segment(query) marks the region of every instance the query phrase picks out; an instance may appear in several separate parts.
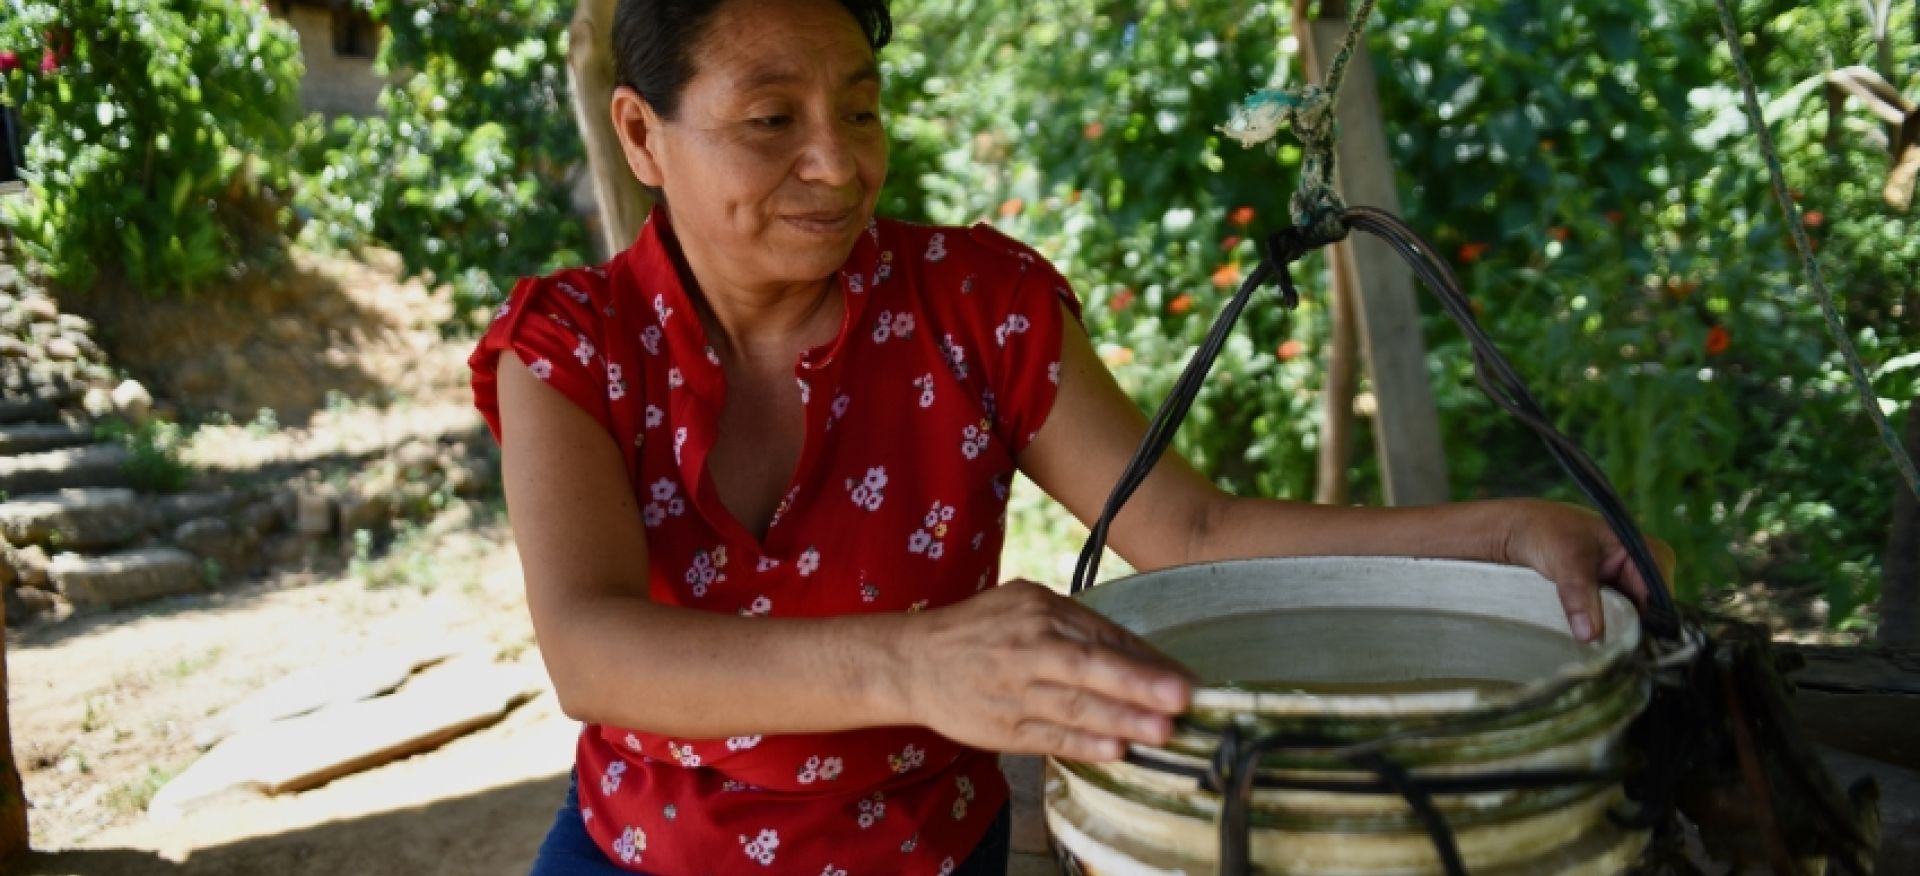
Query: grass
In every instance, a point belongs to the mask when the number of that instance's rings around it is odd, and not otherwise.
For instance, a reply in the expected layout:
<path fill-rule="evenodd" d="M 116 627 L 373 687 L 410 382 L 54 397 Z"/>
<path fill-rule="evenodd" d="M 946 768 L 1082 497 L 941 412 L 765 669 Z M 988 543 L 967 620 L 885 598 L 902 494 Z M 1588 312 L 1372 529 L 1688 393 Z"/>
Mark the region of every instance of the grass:
<path fill-rule="evenodd" d="M 186 437 L 186 431 L 178 424 L 155 418 L 136 425 L 111 420 L 96 427 L 96 437 L 101 440 L 120 443 L 129 449 L 130 457 L 122 468 L 134 487 L 148 492 L 167 493 L 178 492 L 187 488 L 194 470 L 181 460 L 180 451 Z"/>
<path fill-rule="evenodd" d="M 121 815 L 135 815 L 145 811 L 155 794 L 178 773 L 174 770 L 165 770 L 149 765 L 144 775 L 127 782 L 117 784 L 106 793 L 103 802 L 107 809 Z"/>

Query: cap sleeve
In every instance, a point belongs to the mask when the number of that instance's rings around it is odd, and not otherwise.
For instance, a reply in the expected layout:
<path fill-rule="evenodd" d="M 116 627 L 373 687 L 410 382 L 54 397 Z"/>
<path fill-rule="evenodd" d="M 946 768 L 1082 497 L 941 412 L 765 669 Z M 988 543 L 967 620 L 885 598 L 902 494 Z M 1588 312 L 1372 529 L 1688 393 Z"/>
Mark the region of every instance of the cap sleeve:
<path fill-rule="evenodd" d="M 510 350 L 538 377 L 602 424 L 611 429 L 604 350 L 602 322 L 584 288 L 589 278 L 560 276 L 522 279 L 517 283 L 469 359 L 475 404 L 497 441 L 501 435 L 498 395 L 498 372 L 500 353 Z"/>
<path fill-rule="evenodd" d="M 1017 262 L 1014 274 L 991 315 L 988 379 L 994 398 L 994 422 L 999 438 L 1017 454 L 1034 439 L 1050 412 L 1058 392 L 1064 331 L 1081 318 L 1081 304 L 1068 282 L 1052 264 L 1029 247 L 984 226 L 974 232 L 1007 247 Z"/>

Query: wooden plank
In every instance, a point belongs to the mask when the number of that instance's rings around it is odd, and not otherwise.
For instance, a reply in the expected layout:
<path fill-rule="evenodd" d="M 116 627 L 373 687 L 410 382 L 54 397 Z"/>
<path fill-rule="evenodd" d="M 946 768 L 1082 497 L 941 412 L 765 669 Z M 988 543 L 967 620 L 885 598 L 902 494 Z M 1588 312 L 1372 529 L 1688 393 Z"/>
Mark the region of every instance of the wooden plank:
<path fill-rule="evenodd" d="M 274 723 L 229 737 L 155 794 L 147 812 L 156 819 L 174 819 L 208 802 L 236 794 L 283 794 L 315 788 L 334 779 L 432 749 L 469 732 L 494 723 L 543 687 L 536 674 L 514 668 L 474 662 L 457 662 L 428 673 L 396 694 L 348 704 Z"/>
<path fill-rule="evenodd" d="M 1344 505 L 1350 501 L 1350 472 L 1352 453 L 1352 434 L 1355 417 L 1353 405 L 1357 389 L 1358 340 L 1354 300 L 1357 296 L 1357 267 L 1352 262 L 1353 248 L 1342 244 L 1329 251 L 1329 271 L 1331 340 L 1323 398 L 1323 424 L 1320 436 L 1314 501 L 1321 504 Z"/>
<path fill-rule="evenodd" d="M 1359 296 L 1356 305 L 1363 358 L 1378 406 L 1374 431 L 1387 505 L 1439 504 L 1449 498 L 1448 478 L 1410 269 L 1380 240 L 1358 236 L 1336 247 L 1353 250 L 1350 258 L 1358 273 Z M 1337 185 L 1348 204 L 1379 207 L 1397 215 L 1401 212 L 1378 100 L 1376 77 L 1363 43 L 1350 62 L 1338 104 Z M 1302 62 L 1311 80 L 1320 83 L 1349 27 L 1342 7 L 1323 2 L 1321 17 L 1307 21 L 1305 0 L 1297 0 L 1294 7 L 1295 34 L 1300 44 Z"/>
<path fill-rule="evenodd" d="M 610 116 L 610 101 L 615 87 L 611 38 L 617 0 L 580 0 L 571 24 L 569 48 L 569 72 L 576 121 L 580 130 L 600 211 L 603 257 L 622 252 L 635 241 L 651 206 L 651 198 L 632 174 Z"/>
<path fill-rule="evenodd" d="M 400 687 L 417 669 L 455 655 L 460 649 L 450 644 L 393 649 L 359 656 L 334 664 L 296 671 L 260 689 L 240 702 L 211 716 L 195 728 L 194 743 L 203 750 L 230 736 L 285 719 L 386 694 Z"/>
<path fill-rule="evenodd" d="M 5 600 L 0 599 L 0 870 L 5 870 L 6 863 L 22 856 L 29 851 L 29 830 L 22 778 L 18 770 L 11 743 L 9 707 L 10 702 L 5 650 Z"/>

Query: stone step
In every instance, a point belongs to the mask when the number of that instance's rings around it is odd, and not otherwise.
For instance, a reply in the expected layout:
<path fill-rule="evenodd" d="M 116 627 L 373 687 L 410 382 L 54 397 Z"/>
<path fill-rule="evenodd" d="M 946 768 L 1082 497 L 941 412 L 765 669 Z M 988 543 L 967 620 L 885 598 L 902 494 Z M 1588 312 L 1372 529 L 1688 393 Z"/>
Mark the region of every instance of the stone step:
<path fill-rule="evenodd" d="M 70 488 L 87 487 L 124 486 L 128 481 L 123 468 L 130 458 L 129 449 L 117 444 L 96 444 L 0 458 L 0 491 L 10 497 L 38 493 L 48 493 Z"/>
<path fill-rule="evenodd" d="M 148 528 L 152 516 L 130 488 L 69 488 L 53 493 L 18 496 L 0 504 L 0 533 L 14 546 L 39 545 L 54 550 L 96 550 L 123 545 L 135 539 Z"/>
<path fill-rule="evenodd" d="M 12 455 L 38 452 L 82 445 L 93 442 L 95 438 L 89 429 L 54 423 L 18 423 L 0 426 L 0 455 Z"/>
<path fill-rule="evenodd" d="M 56 421 L 59 417 L 59 406 L 54 400 L 46 398 L 0 398 L 0 423 L 43 422 Z"/>
<path fill-rule="evenodd" d="M 202 563 L 191 554 L 174 548 L 146 548 L 98 556 L 65 553 L 55 556 L 50 567 L 50 576 L 57 589 L 78 610 L 118 607 L 174 595 L 203 591 Z"/>

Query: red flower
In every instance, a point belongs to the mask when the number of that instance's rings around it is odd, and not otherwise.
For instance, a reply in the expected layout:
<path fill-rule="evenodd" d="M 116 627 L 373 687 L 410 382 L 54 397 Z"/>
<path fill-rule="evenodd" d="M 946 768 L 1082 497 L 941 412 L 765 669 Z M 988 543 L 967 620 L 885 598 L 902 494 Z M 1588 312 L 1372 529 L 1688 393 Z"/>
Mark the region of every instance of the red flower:
<path fill-rule="evenodd" d="M 1297 340 L 1290 339 L 1280 344 L 1276 351 L 1276 356 L 1282 361 L 1290 361 L 1300 356 L 1304 351 L 1304 344 Z"/>
<path fill-rule="evenodd" d="M 1176 316 L 1184 315 L 1191 311 L 1194 303 L 1191 295 L 1183 293 L 1168 303 L 1167 308 L 1170 313 Z"/>
<path fill-rule="evenodd" d="M 0 74 L 8 73 L 19 68 L 20 65 L 17 53 L 10 51 L 0 52 Z"/>
<path fill-rule="evenodd" d="M 1706 338 L 1705 345 L 1706 352 L 1710 355 L 1718 355 L 1726 351 L 1730 345 L 1730 334 L 1724 326 L 1717 325 L 1710 328 Z"/>
<path fill-rule="evenodd" d="M 1553 240 L 1563 242 L 1570 238 L 1570 230 L 1564 226 L 1554 226 L 1549 228 L 1548 233 Z"/>
<path fill-rule="evenodd" d="M 1255 209 L 1249 206 L 1243 206 L 1233 210 L 1229 215 L 1230 223 L 1243 228 L 1249 226 L 1255 221 L 1256 215 Z"/>
<path fill-rule="evenodd" d="M 1234 287 L 1241 281 L 1241 275 L 1237 266 L 1230 263 L 1222 266 L 1216 270 L 1212 276 L 1212 282 L 1218 288 L 1225 289 Z"/>
<path fill-rule="evenodd" d="M 1104 135 L 1104 124 L 1098 121 L 1087 124 L 1083 129 L 1083 136 L 1088 140 L 1097 140 Z"/>
<path fill-rule="evenodd" d="M 1230 252 L 1236 248 L 1241 243 L 1242 238 L 1236 235 L 1230 235 L 1223 240 L 1221 244 L 1221 248 L 1223 252 Z"/>
<path fill-rule="evenodd" d="M 1805 226 L 1813 228 L 1821 227 L 1824 222 L 1824 214 L 1820 211 L 1806 211 L 1802 216 L 1802 220 Z"/>
<path fill-rule="evenodd" d="M 1462 245 L 1458 251 L 1459 258 L 1463 263 L 1470 264 L 1477 262 L 1491 249 L 1491 245 L 1484 242 L 1470 242 Z"/>
<path fill-rule="evenodd" d="M 1110 309 L 1117 312 L 1128 308 L 1135 301 L 1136 295 L 1130 288 L 1122 287 L 1109 298 L 1108 305 Z"/>
<path fill-rule="evenodd" d="M 1624 220 L 1624 214 L 1619 210 L 1608 210 L 1603 215 L 1607 222 L 1617 225 Z"/>
<path fill-rule="evenodd" d="M 59 64 L 58 58 L 53 49 L 49 48 L 44 51 L 40 66 L 40 72 L 44 75 L 53 73 L 58 70 Z"/>

